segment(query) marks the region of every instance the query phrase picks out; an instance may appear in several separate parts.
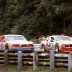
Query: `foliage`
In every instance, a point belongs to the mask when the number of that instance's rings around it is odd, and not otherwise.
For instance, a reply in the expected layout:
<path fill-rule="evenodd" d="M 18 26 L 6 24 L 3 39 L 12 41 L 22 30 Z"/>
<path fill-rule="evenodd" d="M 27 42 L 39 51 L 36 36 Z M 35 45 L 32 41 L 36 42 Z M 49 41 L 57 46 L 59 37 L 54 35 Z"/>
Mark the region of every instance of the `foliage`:
<path fill-rule="evenodd" d="M 36 44 L 39 44 L 39 40 L 37 39 L 31 39 L 32 42 Z"/>
<path fill-rule="evenodd" d="M 72 29 L 70 28 L 72 25 L 72 0 L 0 0 L 0 34 L 6 34 L 10 33 L 9 34 L 13 33 L 22 34 L 24 33 L 26 37 L 30 37 L 28 36 L 34 37 L 34 35 L 37 39 L 40 35 L 45 34 L 43 35 L 54 34 L 60 34 L 64 33 L 70 35 L 72 35 Z"/>

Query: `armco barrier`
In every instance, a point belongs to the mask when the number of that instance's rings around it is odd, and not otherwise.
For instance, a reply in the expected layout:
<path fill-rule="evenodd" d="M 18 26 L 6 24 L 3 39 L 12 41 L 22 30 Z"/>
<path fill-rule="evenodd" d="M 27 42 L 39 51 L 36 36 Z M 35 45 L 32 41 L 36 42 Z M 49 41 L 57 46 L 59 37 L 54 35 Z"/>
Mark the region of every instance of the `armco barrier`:
<path fill-rule="evenodd" d="M 52 69 L 56 67 L 64 67 L 68 68 L 69 72 L 72 68 L 72 53 L 71 52 L 69 53 L 54 53 L 54 51 L 52 50 L 50 50 L 50 53 L 46 52 L 44 52 L 44 50 L 40 48 L 40 44 L 34 44 L 34 51 L 25 51 L 19 50 L 21 51 L 17 50 L 14 50 L 10 51 L 12 50 L 8 51 L 0 50 L 0 64 L 6 64 L 4 65 L 13 64 L 18 64 L 18 68 L 22 67 L 21 66 L 26 64 L 27 65 L 33 65 L 33 70 L 37 69 L 37 66 L 40 65 L 45 65 L 50 66 L 50 69 Z"/>

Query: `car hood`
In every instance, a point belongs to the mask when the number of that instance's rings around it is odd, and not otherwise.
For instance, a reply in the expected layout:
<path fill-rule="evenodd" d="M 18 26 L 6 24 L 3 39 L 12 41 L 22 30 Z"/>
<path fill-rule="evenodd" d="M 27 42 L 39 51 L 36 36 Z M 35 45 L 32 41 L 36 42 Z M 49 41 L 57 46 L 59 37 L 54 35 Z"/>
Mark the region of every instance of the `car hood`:
<path fill-rule="evenodd" d="M 15 40 L 11 41 L 7 41 L 7 43 L 14 44 L 32 44 L 34 43 L 30 41 L 18 40 Z"/>
<path fill-rule="evenodd" d="M 72 41 L 57 41 L 54 43 L 65 44 L 72 44 Z"/>

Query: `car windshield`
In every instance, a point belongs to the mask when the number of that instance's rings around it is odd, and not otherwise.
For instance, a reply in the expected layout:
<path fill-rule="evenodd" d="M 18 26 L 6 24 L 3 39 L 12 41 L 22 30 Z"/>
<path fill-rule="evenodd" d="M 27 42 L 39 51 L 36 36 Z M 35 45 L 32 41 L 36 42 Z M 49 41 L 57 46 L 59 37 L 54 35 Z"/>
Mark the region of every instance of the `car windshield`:
<path fill-rule="evenodd" d="M 57 41 L 62 41 L 60 40 L 65 41 L 70 41 L 71 39 L 69 37 L 65 36 L 59 36 L 55 37 L 56 42 Z"/>
<path fill-rule="evenodd" d="M 6 40 L 10 41 L 13 40 L 23 40 L 27 41 L 25 37 L 21 36 L 8 36 L 7 35 Z"/>

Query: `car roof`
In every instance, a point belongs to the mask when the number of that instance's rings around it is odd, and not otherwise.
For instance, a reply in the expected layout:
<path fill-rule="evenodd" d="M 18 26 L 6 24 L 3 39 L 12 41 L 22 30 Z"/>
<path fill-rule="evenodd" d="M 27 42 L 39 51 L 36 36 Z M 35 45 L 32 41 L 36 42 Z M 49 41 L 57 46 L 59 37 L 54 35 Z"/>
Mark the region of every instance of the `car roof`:
<path fill-rule="evenodd" d="M 11 34 L 6 34 L 8 35 L 1 35 L 6 37 L 7 36 L 21 36 L 23 35 Z"/>
<path fill-rule="evenodd" d="M 48 37 L 60 37 L 58 36 L 64 37 L 68 37 L 70 36 L 62 35 L 52 35 Z"/>

